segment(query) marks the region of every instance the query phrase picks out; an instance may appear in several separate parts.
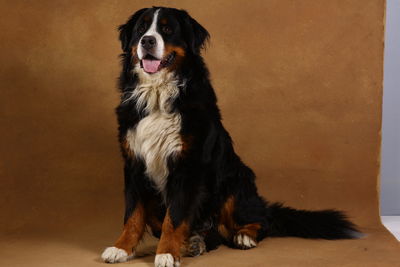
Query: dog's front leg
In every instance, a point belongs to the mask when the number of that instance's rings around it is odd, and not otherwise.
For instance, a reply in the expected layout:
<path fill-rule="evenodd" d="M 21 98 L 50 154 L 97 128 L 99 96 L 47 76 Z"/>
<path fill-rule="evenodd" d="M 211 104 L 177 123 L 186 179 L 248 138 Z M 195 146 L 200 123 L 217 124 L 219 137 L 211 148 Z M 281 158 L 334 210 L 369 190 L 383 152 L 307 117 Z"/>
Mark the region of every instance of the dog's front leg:
<path fill-rule="evenodd" d="M 167 211 L 163 221 L 160 240 L 157 249 L 155 261 L 155 267 L 175 267 L 180 265 L 181 255 L 181 251 L 190 234 L 192 225 L 194 218 L 203 203 L 197 196 L 202 191 L 205 177 L 204 168 L 195 161 L 186 159 L 176 164 L 168 180 L 166 191 L 166 197 Z"/>
<path fill-rule="evenodd" d="M 187 238 L 189 233 L 189 226 L 187 221 L 174 222 L 171 216 L 169 208 L 162 225 L 162 232 L 159 243 L 157 249 L 155 261 L 155 267 L 176 267 L 180 265 L 180 250 L 184 242 Z"/>
<path fill-rule="evenodd" d="M 108 263 L 124 262 L 134 257 L 134 250 L 141 239 L 143 235 L 145 228 L 145 224 L 144 209 L 142 203 L 137 203 L 136 207 L 132 215 L 129 217 L 124 225 L 123 230 L 120 236 L 115 243 L 113 247 L 109 247 L 103 252 L 102 257 L 104 261 Z"/>
<path fill-rule="evenodd" d="M 110 263 L 125 262 L 134 257 L 134 252 L 145 231 L 146 221 L 145 207 L 144 198 L 136 192 L 146 192 L 143 186 L 144 182 L 143 174 L 140 169 L 133 169 L 128 163 L 125 167 L 125 200 L 126 204 L 123 231 L 115 243 L 114 246 L 106 248 L 101 257 L 105 262 Z"/>

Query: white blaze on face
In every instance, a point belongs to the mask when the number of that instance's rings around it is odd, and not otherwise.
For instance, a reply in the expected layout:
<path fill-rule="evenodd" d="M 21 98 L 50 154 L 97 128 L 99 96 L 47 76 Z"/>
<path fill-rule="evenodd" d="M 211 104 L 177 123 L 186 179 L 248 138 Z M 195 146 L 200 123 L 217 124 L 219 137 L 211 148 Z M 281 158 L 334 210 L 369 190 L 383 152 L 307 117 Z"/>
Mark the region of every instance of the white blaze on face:
<path fill-rule="evenodd" d="M 158 17 L 160 9 L 157 9 L 154 14 L 151 26 L 150 27 L 147 32 L 143 35 L 139 41 L 139 43 L 138 56 L 140 60 L 144 57 L 146 53 L 143 47 L 140 45 L 143 37 L 146 36 L 151 36 L 155 37 L 156 41 L 156 49 L 155 47 L 153 56 L 159 59 L 161 59 L 164 53 L 164 42 L 162 37 L 157 31 L 157 27 Z"/>

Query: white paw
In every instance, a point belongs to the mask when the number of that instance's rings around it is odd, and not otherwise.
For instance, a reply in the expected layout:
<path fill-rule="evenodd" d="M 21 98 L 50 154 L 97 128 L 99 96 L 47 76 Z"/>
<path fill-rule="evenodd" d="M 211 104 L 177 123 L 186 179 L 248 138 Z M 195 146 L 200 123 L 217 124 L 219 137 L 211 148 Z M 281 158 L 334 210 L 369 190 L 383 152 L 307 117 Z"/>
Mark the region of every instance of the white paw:
<path fill-rule="evenodd" d="M 178 261 L 174 261 L 174 257 L 171 254 L 167 253 L 165 254 L 157 254 L 155 258 L 155 267 L 178 267 L 180 266 L 180 262 Z"/>
<path fill-rule="evenodd" d="M 125 250 L 115 247 L 109 247 L 105 249 L 101 256 L 102 259 L 107 263 L 112 263 L 125 262 L 133 258 L 135 256 L 133 255 L 128 255 L 128 254 Z"/>
<path fill-rule="evenodd" d="M 256 247 L 257 243 L 250 237 L 244 234 L 236 234 L 238 235 L 234 236 L 234 240 L 233 240 L 235 245 L 239 248 L 244 249 L 249 249 L 255 247 Z"/>

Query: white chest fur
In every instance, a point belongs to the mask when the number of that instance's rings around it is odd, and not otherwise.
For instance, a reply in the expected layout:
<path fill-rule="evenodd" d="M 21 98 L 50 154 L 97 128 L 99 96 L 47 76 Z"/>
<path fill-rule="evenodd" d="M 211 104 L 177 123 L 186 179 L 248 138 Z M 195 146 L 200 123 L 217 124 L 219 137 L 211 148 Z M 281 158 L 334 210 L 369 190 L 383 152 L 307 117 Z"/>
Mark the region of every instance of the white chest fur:
<path fill-rule="evenodd" d="M 169 158 L 176 156 L 182 149 L 182 141 L 179 133 L 181 128 L 181 118 L 180 114 L 172 111 L 172 102 L 179 95 L 179 90 L 177 82 L 173 77 L 171 73 L 161 72 L 153 75 L 141 74 L 139 77 L 141 82 L 133 92 L 132 98 L 136 99 L 137 109 L 145 111 L 147 115 L 133 128 L 128 130 L 126 137 L 130 148 L 135 156 L 142 159 L 146 166 L 146 175 L 153 181 L 160 192 L 164 191 L 166 184 L 169 172 L 167 164 Z"/>

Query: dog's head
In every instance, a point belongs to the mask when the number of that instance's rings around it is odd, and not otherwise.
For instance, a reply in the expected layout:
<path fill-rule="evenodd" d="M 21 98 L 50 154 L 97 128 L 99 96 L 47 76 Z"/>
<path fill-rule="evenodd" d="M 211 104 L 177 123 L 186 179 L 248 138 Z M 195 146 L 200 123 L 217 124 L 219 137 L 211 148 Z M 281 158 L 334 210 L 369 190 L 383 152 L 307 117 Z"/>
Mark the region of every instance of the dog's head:
<path fill-rule="evenodd" d="M 142 9 L 133 14 L 127 22 L 119 27 L 121 45 L 124 52 L 133 56 L 133 60 L 135 64 L 139 63 L 144 72 L 151 74 L 156 73 L 162 69 L 173 70 L 177 68 L 185 58 L 199 54 L 201 49 L 206 41 L 209 37 L 209 33 L 185 11 L 172 8 L 157 7 Z"/>

